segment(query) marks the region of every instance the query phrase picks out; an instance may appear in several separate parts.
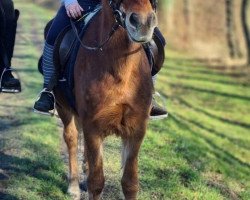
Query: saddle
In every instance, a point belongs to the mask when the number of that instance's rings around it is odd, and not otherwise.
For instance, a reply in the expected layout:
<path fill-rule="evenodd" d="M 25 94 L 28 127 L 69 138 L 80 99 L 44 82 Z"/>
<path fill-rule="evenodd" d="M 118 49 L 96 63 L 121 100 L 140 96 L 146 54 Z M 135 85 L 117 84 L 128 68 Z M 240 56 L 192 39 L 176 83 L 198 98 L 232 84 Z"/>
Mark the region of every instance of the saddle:
<path fill-rule="evenodd" d="M 148 48 L 151 54 L 147 53 L 147 46 L 145 49 L 146 52 L 149 60 L 151 60 L 151 67 L 152 71 L 151 72 L 152 76 L 156 75 L 159 72 L 163 65 L 165 58 L 165 50 L 166 42 L 164 37 L 158 28 L 157 26 L 154 31 L 153 38 L 148 44 Z"/>
<path fill-rule="evenodd" d="M 72 28 L 70 25 L 64 29 L 58 36 L 55 43 L 54 56 L 54 63 L 58 70 L 62 72 L 65 71 L 65 68 L 68 67 L 67 65 L 71 57 L 75 58 L 77 56 L 73 53 L 77 53 L 79 48 L 79 41 L 77 41 L 77 38 L 75 33 Z M 78 29 L 79 34 L 80 38 L 83 37 L 84 34 L 86 30 L 96 14 L 101 10 L 101 6 L 98 6 L 92 11 L 85 14 L 82 18 L 75 22 L 75 24 Z"/>

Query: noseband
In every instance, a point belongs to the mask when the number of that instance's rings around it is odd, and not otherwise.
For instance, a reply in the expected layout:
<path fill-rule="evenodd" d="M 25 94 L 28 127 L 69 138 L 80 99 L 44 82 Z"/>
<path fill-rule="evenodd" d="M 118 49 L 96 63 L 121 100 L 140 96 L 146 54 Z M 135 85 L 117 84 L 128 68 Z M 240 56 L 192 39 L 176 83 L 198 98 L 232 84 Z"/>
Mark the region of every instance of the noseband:
<path fill-rule="evenodd" d="M 119 27 L 123 27 L 125 30 L 126 28 L 125 22 L 126 14 L 120 10 L 121 6 L 123 0 L 109 0 L 109 5 L 112 10 L 115 20 L 115 22 L 106 40 L 105 40 L 99 45 L 95 47 L 91 47 L 86 45 L 82 43 L 81 39 L 79 36 L 78 31 L 73 21 L 71 20 L 70 20 L 72 28 L 75 33 L 77 38 L 80 43 L 81 47 L 88 50 L 98 50 L 102 51 L 104 46 L 108 43 L 112 36 Z M 158 0 L 150 0 L 150 2 L 152 6 L 156 13 L 157 4 Z"/>
<path fill-rule="evenodd" d="M 124 28 L 125 28 L 125 22 L 126 14 L 120 10 L 121 6 L 123 0 L 119 0 L 116 2 L 113 0 L 109 0 L 109 5 L 111 8 L 113 12 L 115 19 L 118 24 Z"/>

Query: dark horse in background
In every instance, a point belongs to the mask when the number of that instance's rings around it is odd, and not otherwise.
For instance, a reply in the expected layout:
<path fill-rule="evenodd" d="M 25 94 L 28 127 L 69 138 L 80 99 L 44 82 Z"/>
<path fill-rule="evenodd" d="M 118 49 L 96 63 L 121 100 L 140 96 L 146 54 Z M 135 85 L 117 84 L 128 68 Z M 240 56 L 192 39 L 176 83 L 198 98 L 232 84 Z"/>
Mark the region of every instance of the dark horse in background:
<path fill-rule="evenodd" d="M 101 0 L 102 8 L 94 20 L 89 26 L 82 40 L 82 43 L 89 46 L 97 46 L 105 41 L 115 24 L 119 21 L 121 26 L 117 28 L 108 42 L 104 45 L 102 49 L 92 51 L 85 48 L 80 48 L 77 55 L 74 72 L 74 94 L 76 102 L 75 110 L 72 108 L 65 97 L 62 90 L 55 88 L 55 94 L 57 101 L 57 111 L 64 125 L 64 138 L 68 148 L 69 156 L 69 168 L 70 172 L 68 192 L 76 199 L 80 199 L 80 194 L 78 174 L 77 154 L 78 132 L 82 129 L 84 136 L 84 150 L 87 168 L 87 186 L 89 198 L 95 200 L 100 199 L 104 185 L 103 158 L 102 147 L 104 139 L 109 135 L 114 134 L 121 137 L 123 146 L 122 155 L 122 164 L 123 174 L 121 182 L 125 199 L 136 199 L 139 188 L 138 171 L 138 158 L 139 150 L 146 132 L 147 123 L 151 106 L 152 93 L 153 87 L 151 76 L 151 68 L 146 53 L 141 45 L 152 40 L 153 32 L 157 24 L 157 20 L 154 2 L 149 0 Z"/>
<path fill-rule="evenodd" d="M 11 65 L 11 60 L 13 56 L 14 47 L 15 43 L 16 30 L 17 26 L 17 21 L 19 17 L 19 12 L 16 8 L 15 10 L 14 7 L 12 0 L 0 0 L 0 92 L 6 92 L 13 93 L 20 92 L 21 90 L 21 86 L 19 80 L 14 78 L 11 73 L 10 69 Z"/>

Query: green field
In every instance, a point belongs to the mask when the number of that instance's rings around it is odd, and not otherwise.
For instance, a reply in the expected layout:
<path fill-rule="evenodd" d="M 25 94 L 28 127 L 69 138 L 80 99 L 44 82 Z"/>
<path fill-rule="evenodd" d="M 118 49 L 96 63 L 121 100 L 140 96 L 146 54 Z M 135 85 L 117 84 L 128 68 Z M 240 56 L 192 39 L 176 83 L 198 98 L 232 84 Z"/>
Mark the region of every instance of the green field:
<path fill-rule="evenodd" d="M 139 199 L 143 200 L 188 199 L 214 200 L 225 199 L 250 199 L 250 70 L 245 68 L 207 67 L 206 62 L 202 60 L 193 60 L 169 50 L 167 59 L 158 79 L 157 88 L 167 100 L 167 104 L 170 115 L 168 119 L 163 121 L 151 121 L 140 154 L 139 166 L 140 172 L 140 188 Z M 23 93 L 15 95 L 0 94 L 0 199 L 7 200 L 23 199 L 28 200 L 58 200 L 69 199 L 66 193 L 67 187 L 67 166 L 61 156 L 61 134 L 57 119 L 37 115 L 32 113 L 33 102 L 42 85 L 42 77 L 37 71 L 36 64 L 42 48 L 43 27 L 53 14 L 52 12 L 21 0 L 16 0 L 15 4 L 21 11 L 14 62 L 22 81 Z M 110 137 L 105 144 L 105 165 L 106 183 L 103 199 L 114 200 L 121 199 L 120 174 L 120 143 L 118 138 Z"/>

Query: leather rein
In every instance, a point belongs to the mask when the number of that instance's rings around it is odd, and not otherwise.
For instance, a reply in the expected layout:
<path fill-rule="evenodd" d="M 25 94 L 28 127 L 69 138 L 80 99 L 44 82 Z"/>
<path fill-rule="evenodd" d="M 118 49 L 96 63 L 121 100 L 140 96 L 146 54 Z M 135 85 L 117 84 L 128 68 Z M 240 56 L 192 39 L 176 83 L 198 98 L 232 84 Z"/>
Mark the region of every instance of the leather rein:
<path fill-rule="evenodd" d="M 111 31 L 109 32 L 108 36 L 102 43 L 97 46 L 88 46 L 84 44 L 83 43 L 80 37 L 74 21 L 71 18 L 70 20 L 71 26 L 76 36 L 78 41 L 80 42 L 80 46 L 85 49 L 94 51 L 98 50 L 102 51 L 104 46 L 107 44 L 115 32 L 120 26 L 125 28 L 124 25 L 125 25 L 124 20 L 125 22 L 125 14 L 120 11 L 120 7 L 122 0 L 120 0 L 116 3 L 112 2 L 114 1 L 112 0 L 109 1 L 109 6 L 110 6 L 113 12 L 115 18 L 115 22 L 112 27 Z"/>

